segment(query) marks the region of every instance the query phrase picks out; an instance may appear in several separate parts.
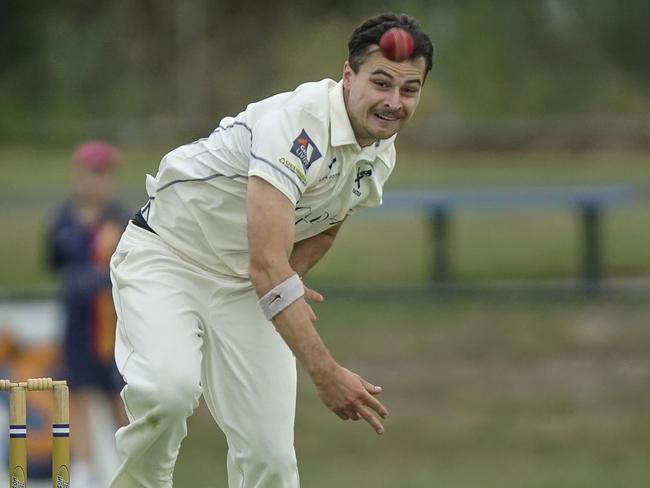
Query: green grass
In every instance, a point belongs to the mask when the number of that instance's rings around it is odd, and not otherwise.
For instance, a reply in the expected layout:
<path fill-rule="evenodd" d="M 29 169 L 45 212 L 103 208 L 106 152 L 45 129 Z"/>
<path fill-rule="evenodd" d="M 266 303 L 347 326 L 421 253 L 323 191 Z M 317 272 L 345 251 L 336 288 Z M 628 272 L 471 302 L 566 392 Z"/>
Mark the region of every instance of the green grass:
<path fill-rule="evenodd" d="M 440 186 L 462 186 L 540 184 L 624 183 L 649 184 L 648 155 L 641 153 L 591 153 L 583 154 L 561 153 L 520 154 L 516 153 L 411 153 L 399 150 L 396 170 L 389 181 L 388 188 Z M 3 177 L 0 181 L 0 191 L 31 192 L 53 187 L 60 192 L 66 187 L 71 149 L 45 146 L 0 146 L 0 168 L 3 172 Z M 124 149 L 124 161 L 121 172 L 121 183 L 129 189 L 143 189 L 144 173 L 154 173 L 162 156 L 175 146 L 171 144 L 167 147 L 150 148 L 130 147 Z"/>
<path fill-rule="evenodd" d="M 580 277 L 582 267 L 582 240 L 580 225 L 575 220 L 576 216 L 567 212 L 554 213 L 480 212 L 461 212 L 453 219 L 450 231 L 451 272 L 456 280 L 475 281 L 537 278 L 542 279 Z M 386 284 L 423 283 L 430 277 L 433 264 L 432 231 L 426 218 L 416 216 L 397 218 L 364 218 L 360 213 L 346 223 L 337 238 L 338 242 L 320 264 L 311 272 L 310 278 L 321 282 L 358 284 L 379 283 Z M 603 223 L 603 257 L 606 273 L 610 276 L 637 276 L 650 274 L 650 247 L 644 244 L 650 241 L 650 204 L 606 214 Z"/>
<path fill-rule="evenodd" d="M 650 346 L 649 307 L 648 303 L 586 302 L 503 302 L 451 300 L 402 299 L 358 301 L 334 300 L 318 307 L 320 332 L 339 361 L 385 388 L 381 398 L 391 412 L 385 436 L 377 437 L 366 424 L 340 421 L 321 404 L 308 378 L 301 372 L 296 427 L 296 442 L 303 486 L 316 488 L 370 485 L 377 487 L 515 488 L 644 486 L 650 475 L 647 459 L 650 454 L 650 370 L 647 353 Z M 203 409 L 190 422 L 190 434 L 183 446 L 175 478 L 178 485 L 205 488 L 225 485 L 225 449 L 223 438 Z"/>
<path fill-rule="evenodd" d="M 0 269 L 0 288 L 17 289 L 24 289 L 39 285 L 51 285 L 53 278 L 46 269 L 46 261 L 44 253 L 46 228 L 50 216 L 53 210 L 40 206 L 36 208 L 13 208 L 9 210 L 2 209 L 0 213 L 0 224 L 6 231 L 0 241 L 0 258 L 2 262 Z"/>
<path fill-rule="evenodd" d="M 385 388 L 383 400 L 392 413 L 384 436 L 378 437 L 363 423 L 341 422 L 321 404 L 308 378 L 301 373 L 295 435 L 303 486 L 314 488 L 357 486 L 427 488 L 434 486 L 449 488 L 600 488 L 645 486 L 650 476 L 650 362 L 649 303 L 611 300 L 571 301 L 480 299 L 408 298 L 402 293 L 398 298 L 375 300 L 330 299 L 317 307 L 319 331 L 339 361 Z M 580 236 L 572 214 L 560 212 L 536 213 L 462 211 L 450 226 L 454 275 L 465 282 L 498 279 L 560 278 L 578 275 Z M 458 186 L 627 182 L 648 185 L 647 156 L 631 154 L 551 155 L 480 155 L 410 154 L 401 159 L 389 187 Z M 0 147 L 0 193 L 48 196 L 35 204 L 1 207 L 0 287 L 21 288 L 52 282 L 43 269 L 41 246 L 45 220 L 67 187 L 68 150 L 43 147 Z M 351 285 L 425 283 L 431 270 L 430 229 L 422 217 L 364 217 L 362 212 L 345 224 L 336 246 L 310 277 L 310 282 Z M 609 273 L 622 276 L 650 275 L 650 207 L 646 204 L 607 212 L 603 224 L 604 260 Z M 224 439 L 203 407 L 192 419 L 176 472 L 176 485 L 209 488 L 226 485 Z M 153 172 L 166 149 L 128 149 L 121 178 L 124 189 L 143 192 L 144 172 Z"/>
<path fill-rule="evenodd" d="M 607 214 L 604 229 L 605 265 L 617 274 L 625 274 L 634 275 L 643 270 L 648 270 L 647 264 L 650 257 L 650 215 L 650 204 L 638 206 L 631 210 L 616 209 L 611 211 Z M 628 237 L 622 240 L 620 236 Z"/>
<path fill-rule="evenodd" d="M 451 229 L 452 271 L 456 279 L 474 281 L 498 279 L 563 278 L 579 276 L 581 236 L 573 214 L 567 212 L 461 211 L 454 217 Z M 634 153 L 610 154 L 431 154 L 405 153 L 400 160 L 388 188 L 476 186 L 535 184 L 593 184 L 618 182 L 650 186 L 647 155 Z M 33 198 L 34 202 L 0 208 L 0 225 L 4 230 L 4 239 L 0 240 L 0 252 L 3 262 L 0 272 L 0 288 L 22 288 L 52 283 L 42 265 L 42 239 L 45 224 L 54 204 L 66 195 L 69 173 L 69 149 L 45 147 L 0 146 L 0 191 L 3 195 Z M 360 212 L 346 224 L 332 253 L 312 274 L 316 281 L 357 284 L 366 283 L 423 283 L 428 279 L 432 265 L 431 236 L 427 220 L 419 216 L 366 218 L 367 212 Z M 604 262 L 607 273 L 616 276 L 637 276 L 650 274 L 650 221 L 650 203 L 614 210 L 606 213 L 603 228 Z M 144 195 L 144 173 L 155 173 L 158 161 L 171 148 L 126 148 L 120 179 L 122 190 L 127 193 Z"/>
<path fill-rule="evenodd" d="M 483 213 L 462 213 L 454 221 L 451 231 L 452 273 L 455 278 L 467 282 L 474 281 L 538 278 L 570 278 L 579 276 L 581 268 L 581 237 L 573 216 L 568 214 L 543 214 L 523 215 Z M 340 233 L 337 244 L 310 275 L 310 280 L 327 284 L 342 283 L 353 285 L 425 283 L 429 278 L 432 266 L 431 233 L 425 218 L 364 218 L 360 215 L 351 219 Z M 16 210 L 0 216 L 5 228 L 11 229 L 0 242 L 0 256 L 4 256 L 0 280 L 0 287 L 25 288 L 39 284 L 52 285 L 51 276 L 45 272 L 42 246 L 49 209 L 40 208 Z M 650 222 L 650 206 L 618 211 L 622 214 L 607 215 L 603 227 L 604 265 L 609 276 L 637 276 L 650 274 Z"/>
<path fill-rule="evenodd" d="M 398 157 L 396 169 L 388 184 L 388 188 L 430 186 L 539 185 L 625 183 L 646 184 L 650 183 L 650 174 L 648 170 L 648 154 L 638 153 L 586 153 L 582 154 L 562 153 L 444 153 L 440 154 L 432 153 L 401 154 L 398 148 Z"/>

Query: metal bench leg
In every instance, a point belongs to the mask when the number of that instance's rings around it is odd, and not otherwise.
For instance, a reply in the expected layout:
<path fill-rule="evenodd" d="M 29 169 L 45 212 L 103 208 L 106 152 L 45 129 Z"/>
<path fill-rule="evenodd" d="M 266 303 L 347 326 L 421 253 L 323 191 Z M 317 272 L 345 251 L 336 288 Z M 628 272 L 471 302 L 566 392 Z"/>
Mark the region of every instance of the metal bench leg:
<path fill-rule="evenodd" d="M 433 233 L 433 282 L 438 284 L 448 282 L 450 278 L 449 234 L 449 212 L 447 208 L 443 206 L 438 206 L 433 209 L 431 216 L 431 220 Z"/>
<path fill-rule="evenodd" d="M 596 284 L 602 277 L 602 265 L 600 235 L 601 210 L 597 204 L 589 203 L 582 206 L 583 240 L 583 276 L 586 284 Z"/>

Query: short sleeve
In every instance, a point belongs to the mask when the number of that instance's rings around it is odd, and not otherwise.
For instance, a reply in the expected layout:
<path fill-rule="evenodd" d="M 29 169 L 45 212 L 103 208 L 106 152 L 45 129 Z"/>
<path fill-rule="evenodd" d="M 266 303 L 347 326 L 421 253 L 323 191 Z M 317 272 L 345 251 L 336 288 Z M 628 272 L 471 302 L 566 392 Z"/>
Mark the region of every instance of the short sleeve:
<path fill-rule="evenodd" d="M 295 205 L 305 190 L 308 180 L 308 173 L 311 166 L 323 156 L 315 141 L 319 126 L 312 120 L 306 120 L 298 114 L 292 117 L 286 110 L 280 110 L 266 115 L 255 124 L 252 129 L 251 150 L 248 176 L 259 176 L 279 190 Z"/>

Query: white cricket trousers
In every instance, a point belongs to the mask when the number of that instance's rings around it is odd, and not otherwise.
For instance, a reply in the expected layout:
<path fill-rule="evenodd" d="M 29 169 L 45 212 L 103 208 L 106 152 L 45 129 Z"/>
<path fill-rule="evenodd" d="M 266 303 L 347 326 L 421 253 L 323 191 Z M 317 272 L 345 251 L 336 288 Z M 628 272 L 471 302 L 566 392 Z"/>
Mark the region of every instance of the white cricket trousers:
<path fill-rule="evenodd" d="M 293 488 L 299 485 L 293 438 L 296 391 L 296 365 L 294 356 L 271 322 L 266 320 L 257 303 L 257 297 L 250 281 L 218 275 L 185 259 L 161 241 L 158 236 L 130 223 L 111 261 L 114 300 L 117 313 L 116 362 L 126 382 L 122 397 L 130 423 L 116 432 L 117 448 L 123 462 L 112 483 L 111 488 L 172 488 L 173 471 L 182 440 L 187 434 L 186 420 L 197 406 L 202 393 L 213 418 L 226 436 L 228 445 L 227 465 L 229 488 Z"/>

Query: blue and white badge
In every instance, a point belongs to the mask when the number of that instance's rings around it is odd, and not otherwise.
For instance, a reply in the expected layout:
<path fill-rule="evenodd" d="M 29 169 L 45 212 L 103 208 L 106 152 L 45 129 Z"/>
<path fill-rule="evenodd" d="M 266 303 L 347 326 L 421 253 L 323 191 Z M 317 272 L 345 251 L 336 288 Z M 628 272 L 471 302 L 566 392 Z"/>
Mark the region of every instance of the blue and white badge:
<path fill-rule="evenodd" d="M 312 163 L 319 159 L 322 155 L 312 140 L 303 128 L 298 137 L 293 142 L 290 152 L 298 157 L 301 162 L 305 172 L 308 170 Z"/>

